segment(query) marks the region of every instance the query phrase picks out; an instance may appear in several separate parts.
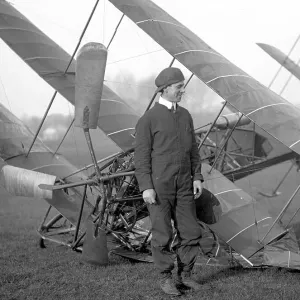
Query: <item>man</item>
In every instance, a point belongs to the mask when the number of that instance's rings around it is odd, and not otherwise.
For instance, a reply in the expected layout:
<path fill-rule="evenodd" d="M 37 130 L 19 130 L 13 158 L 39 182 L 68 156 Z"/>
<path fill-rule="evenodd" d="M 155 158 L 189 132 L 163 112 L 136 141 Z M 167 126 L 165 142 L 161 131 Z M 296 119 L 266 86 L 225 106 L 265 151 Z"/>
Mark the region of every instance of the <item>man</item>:
<path fill-rule="evenodd" d="M 193 123 L 191 116 L 188 111 L 178 105 L 184 92 L 184 76 L 179 68 L 165 68 L 157 77 L 155 83 L 161 96 L 157 103 L 139 119 L 136 128 L 136 136 L 135 159 L 136 175 L 140 189 L 143 193 L 143 198 L 148 208 L 152 225 L 152 238 L 151 243 L 154 262 L 160 273 L 160 285 L 163 291 L 170 295 L 181 295 L 172 278 L 172 271 L 174 267 L 174 261 L 177 255 L 178 270 L 176 279 L 178 284 L 183 284 L 195 290 L 201 289 L 201 285 L 192 279 L 191 274 L 199 249 L 199 240 L 201 236 L 201 227 L 197 224 L 196 214 L 195 199 L 201 195 L 202 189 L 201 180 L 202 182 L 201 167 L 197 146 L 195 139 Z M 170 251 L 170 245 L 172 241 L 173 233 L 171 222 L 172 218 L 180 241 L 176 254 Z"/>

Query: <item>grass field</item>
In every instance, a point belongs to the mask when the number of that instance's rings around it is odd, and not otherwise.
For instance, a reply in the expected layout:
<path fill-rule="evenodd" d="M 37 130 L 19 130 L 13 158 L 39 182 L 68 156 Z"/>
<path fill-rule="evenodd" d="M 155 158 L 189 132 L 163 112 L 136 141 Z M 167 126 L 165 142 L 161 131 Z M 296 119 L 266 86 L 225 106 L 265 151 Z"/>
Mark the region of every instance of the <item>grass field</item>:
<path fill-rule="evenodd" d="M 47 243 L 47 249 L 40 249 L 38 245 L 38 237 L 36 233 L 36 229 L 40 222 L 47 207 L 45 202 L 27 198 L 12 197 L 1 188 L 0 196 L 0 299 L 114 299 L 170 299 L 157 289 L 156 274 L 153 264 L 133 263 L 128 260 L 116 256 L 110 255 L 110 265 L 106 267 L 97 267 L 83 263 L 80 253 L 73 252 L 67 248 L 54 244 Z M 187 290 L 180 299 L 289 299 L 299 299 L 300 291 L 300 272 L 290 271 L 283 269 L 271 268 L 263 270 L 258 269 L 254 270 L 234 269 L 219 267 L 197 266 L 195 275 L 205 289 L 201 292 L 195 293 Z"/>

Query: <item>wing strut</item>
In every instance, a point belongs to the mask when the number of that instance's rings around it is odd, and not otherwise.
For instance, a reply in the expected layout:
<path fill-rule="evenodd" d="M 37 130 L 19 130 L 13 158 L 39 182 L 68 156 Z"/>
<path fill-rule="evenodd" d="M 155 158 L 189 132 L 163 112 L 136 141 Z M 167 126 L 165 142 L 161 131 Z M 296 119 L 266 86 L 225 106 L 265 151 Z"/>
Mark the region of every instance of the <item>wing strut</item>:
<path fill-rule="evenodd" d="M 287 80 L 285 84 L 281 90 L 279 94 L 281 96 L 288 84 L 294 75 L 292 74 L 290 74 L 288 79 Z M 296 64 L 298 65 L 296 66 L 298 66 L 300 62 L 300 60 L 299 58 Z"/>
<path fill-rule="evenodd" d="M 53 154 L 54 155 L 56 154 L 62 144 L 71 128 L 75 120 L 75 118 L 73 118 L 73 119 L 65 133 L 60 143 L 57 148 Z"/>
<path fill-rule="evenodd" d="M 296 46 L 298 42 L 300 39 L 300 35 L 299 35 L 294 43 L 286 57 L 284 62 L 281 65 L 276 73 L 268 86 L 268 88 L 270 88 L 274 82 L 280 72 L 283 67 L 283 65 L 289 57 L 292 52 Z"/>
<path fill-rule="evenodd" d="M 243 114 L 241 114 L 239 118 L 232 128 L 231 129 L 226 138 L 223 144 L 220 149 L 218 154 L 214 161 L 213 165 L 212 165 L 210 170 L 209 173 L 211 173 L 211 172 L 215 166 L 224 149 L 227 144 L 228 141 L 236 127 L 242 118 L 243 116 Z"/>
<path fill-rule="evenodd" d="M 100 0 L 96 0 L 96 2 L 82 32 L 78 42 L 66 68 L 63 75 L 66 75 L 78 49 L 84 36 L 92 18 Z M 57 91 L 55 91 L 52 97 L 44 115 L 42 120 L 36 133 L 32 142 L 26 155 L 27 158 L 33 146 L 42 127 L 50 109 L 57 94 Z"/>
<path fill-rule="evenodd" d="M 108 50 L 114 38 L 121 23 L 125 15 L 124 12 L 121 18 L 116 27 L 111 39 L 110 40 L 107 47 L 106 46 L 107 50 Z"/>
<path fill-rule="evenodd" d="M 206 133 L 204 137 L 200 143 L 198 147 L 198 149 L 200 149 L 204 143 L 208 136 L 211 132 L 217 121 L 224 109 L 227 103 L 227 101 L 224 101 L 223 105 L 218 114 L 214 120 L 211 124 L 209 129 Z M 196 132 L 197 134 L 197 131 Z"/>
<path fill-rule="evenodd" d="M 185 89 L 193 77 L 194 75 L 194 74 L 193 72 L 187 81 L 184 87 Z"/>
<path fill-rule="evenodd" d="M 273 228 L 277 222 L 281 219 L 283 215 L 286 211 L 292 202 L 294 198 L 298 192 L 300 188 L 300 184 L 296 189 L 293 194 L 289 200 L 283 208 L 277 217 L 274 221 L 265 235 L 260 242 L 262 243 Z M 269 243 L 272 241 L 267 242 Z"/>
<path fill-rule="evenodd" d="M 34 144 L 41 129 L 47 116 L 50 109 L 57 94 L 57 91 L 55 91 L 50 101 L 50 103 L 49 103 L 45 113 L 42 120 L 39 125 L 38 129 L 30 146 L 26 155 L 27 158 Z"/>

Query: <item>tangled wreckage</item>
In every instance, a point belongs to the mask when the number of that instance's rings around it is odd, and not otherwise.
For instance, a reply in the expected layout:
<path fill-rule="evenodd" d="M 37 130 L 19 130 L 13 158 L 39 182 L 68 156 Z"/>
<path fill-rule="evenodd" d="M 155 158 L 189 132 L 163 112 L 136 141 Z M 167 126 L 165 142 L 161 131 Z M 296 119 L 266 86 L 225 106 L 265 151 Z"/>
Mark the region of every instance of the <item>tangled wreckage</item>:
<path fill-rule="evenodd" d="M 194 78 L 199 79 L 224 99 L 223 107 L 209 125 L 196 129 L 195 133 L 201 157 L 204 180 L 204 193 L 196 203 L 199 222 L 205 232 L 200 245 L 204 256 L 200 257 L 198 263 L 213 264 L 240 264 L 246 267 L 275 266 L 300 269 L 299 235 L 293 222 L 300 208 L 299 195 L 300 184 L 288 195 L 280 195 L 276 189 L 273 193 L 258 191 L 255 195 L 241 183 L 263 171 L 268 175 L 270 167 L 284 163 L 289 167 L 282 180 L 297 168 L 300 151 L 300 110 L 241 70 L 209 46 L 191 31 L 149 0 L 110 0 L 111 4 L 122 13 L 108 47 L 98 43 L 85 44 L 77 54 L 80 40 L 72 57 L 6 1 L 0 1 L 0 38 L 43 79 L 55 90 L 38 132 L 34 134 L 6 108 L 1 105 L 0 155 L 2 159 L 1 170 L 1 183 L 10 193 L 20 196 L 41 198 L 48 202 L 49 208 L 38 230 L 41 247 L 45 247 L 45 240 L 65 245 L 76 251 L 83 251 L 91 238 L 102 235 L 102 241 L 107 239 L 109 250 L 115 254 L 143 261 L 151 261 L 151 232 L 146 205 L 143 200 L 134 173 L 134 128 L 140 116 L 126 102 L 105 84 L 104 75 L 109 48 L 125 18 L 130 20 L 170 54 L 172 60 L 165 64 L 171 66 L 178 60 L 190 73 L 186 86 Z M 90 152 L 92 164 L 80 170 L 71 164 L 62 156 L 46 147 L 38 137 L 39 131 L 58 92 L 75 106 L 75 117 L 72 123 L 83 129 Z M 99 127 L 119 147 L 119 151 L 97 162 L 89 129 Z M 297 208 L 291 216 L 287 214 L 292 204 Z M 94 167 L 94 172 L 88 177 L 84 171 Z M 154 94 L 147 108 L 151 107 L 157 95 Z M 278 197 L 276 210 L 271 197 Z M 229 108 L 232 113 L 227 115 L 223 112 Z M 177 243 L 175 230 L 173 246 Z M 97 5 L 97 0 L 91 18 Z"/>

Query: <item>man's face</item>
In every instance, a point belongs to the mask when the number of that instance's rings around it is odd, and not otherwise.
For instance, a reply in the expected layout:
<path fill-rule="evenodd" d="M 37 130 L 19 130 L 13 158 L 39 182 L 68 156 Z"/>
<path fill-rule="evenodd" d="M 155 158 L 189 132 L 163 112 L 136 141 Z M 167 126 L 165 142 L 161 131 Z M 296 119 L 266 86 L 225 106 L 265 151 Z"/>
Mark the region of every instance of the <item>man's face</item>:
<path fill-rule="evenodd" d="M 183 94 L 184 94 L 185 90 L 184 85 L 184 81 L 182 81 L 171 85 L 166 88 L 166 90 L 168 97 L 169 101 L 174 102 L 180 102 Z"/>

